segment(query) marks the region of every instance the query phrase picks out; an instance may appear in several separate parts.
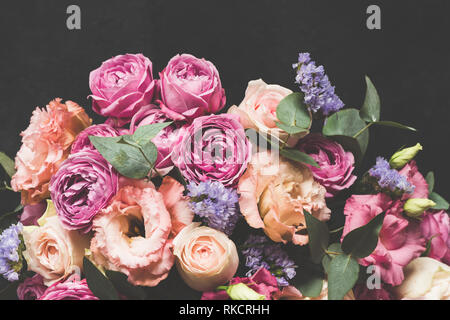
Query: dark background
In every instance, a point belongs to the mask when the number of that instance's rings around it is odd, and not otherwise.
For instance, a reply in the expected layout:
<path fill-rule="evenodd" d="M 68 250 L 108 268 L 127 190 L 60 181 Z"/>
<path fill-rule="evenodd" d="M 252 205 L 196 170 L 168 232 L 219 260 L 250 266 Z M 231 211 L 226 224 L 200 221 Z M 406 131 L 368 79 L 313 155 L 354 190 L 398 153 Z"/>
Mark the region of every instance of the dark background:
<path fill-rule="evenodd" d="M 338 94 L 347 106 L 359 108 L 364 98 L 365 89 L 364 74 L 369 75 L 378 89 L 382 102 L 382 119 L 396 121 L 418 128 L 417 133 L 382 127 L 371 128 L 371 137 L 363 168 L 373 165 L 377 155 L 388 157 L 401 146 L 420 142 L 425 149 L 417 158 L 422 173 L 434 170 L 437 178 L 435 190 L 448 199 L 450 184 L 447 151 L 449 144 L 448 120 L 450 113 L 450 69 L 448 45 L 450 26 L 450 0 L 348 1 L 256 0 L 198 1 L 144 0 L 72 1 L 54 0 L 32 1 L 14 0 L 0 3 L 0 135 L 0 148 L 13 158 L 20 146 L 20 132 L 27 127 L 32 110 L 37 106 L 44 106 L 55 97 L 73 100 L 84 106 L 97 123 L 103 120 L 94 114 L 86 97 L 90 94 L 88 83 L 89 72 L 99 66 L 101 62 L 117 54 L 141 52 L 153 61 L 155 77 L 174 54 L 186 52 L 212 61 L 218 68 L 227 96 L 227 106 L 240 103 L 249 80 L 260 78 L 296 90 L 291 64 L 296 61 L 298 52 L 310 51 L 317 64 L 323 64 Z M 82 30 L 69 31 L 66 27 L 66 7 L 74 3 L 81 7 Z M 382 30 L 368 30 L 366 26 L 366 8 L 370 3 L 381 6 Z M 1 207 L 14 208 L 18 202 L 8 194 Z"/>

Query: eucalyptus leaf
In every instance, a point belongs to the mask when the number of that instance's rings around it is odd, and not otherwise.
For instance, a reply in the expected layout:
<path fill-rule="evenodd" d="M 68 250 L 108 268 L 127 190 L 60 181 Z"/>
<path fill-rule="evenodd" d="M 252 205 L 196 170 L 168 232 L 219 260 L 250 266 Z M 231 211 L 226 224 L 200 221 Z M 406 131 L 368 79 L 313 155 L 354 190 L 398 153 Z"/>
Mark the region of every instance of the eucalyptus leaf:
<path fill-rule="evenodd" d="M 435 182 L 435 177 L 433 172 L 431 171 L 427 173 L 426 178 L 425 178 L 428 185 L 428 189 L 429 193 L 432 193 L 434 188 Z"/>
<path fill-rule="evenodd" d="M 359 273 L 359 264 L 354 258 L 344 253 L 337 256 L 332 259 L 329 265 L 328 280 L 328 300 L 342 300 L 347 293 L 352 289 L 358 279 Z"/>
<path fill-rule="evenodd" d="M 323 222 L 319 220 L 306 211 L 304 211 L 305 218 L 309 239 L 308 245 L 309 245 L 311 256 L 311 260 L 315 263 L 320 263 L 325 251 L 328 246 L 329 236 L 329 231 L 327 225 Z"/>
<path fill-rule="evenodd" d="M 361 118 L 367 122 L 375 122 L 380 120 L 380 99 L 377 90 L 368 76 L 365 76 L 366 85 L 367 85 L 366 91 L 365 98 L 363 105 L 361 108 L 360 113 Z"/>
<path fill-rule="evenodd" d="M 85 257 L 83 259 L 83 271 L 85 275 L 88 286 L 92 293 L 101 300 L 119 300 L 118 294 L 111 281 L 103 275 L 91 261 Z"/>
<path fill-rule="evenodd" d="M 413 131 L 417 131 L 415 128 L 404 125 L 393 121 L 375 121 L 377 122 L 373 122 L 373 124 L 381 125 L 384 126 L 393 127 L 401 129 Z"/>
<path fill-rule="evenodd" d="M 311 126 L 312 119 L 311 115 L 307 107 L 304 102 L 304 94 L 300 92 L 295 92 L 290 94 L 281 100 L 277 106 L 276 113 L 278 120 L 287 126 L 307 129 Z"/>
<path fill-rule="evenodd" d="M 354 257 L 359 258 L 363 258 L 371 254 L 375 249 L 378 243 L 378 236 L 383 224 L 385 213 L 380 213 L 373 218 L 365 225 L 361 227 L 355 229 L 348 233 L 344 238 L 341 245 L 342 249 L 345 253 L 350 254 Z"/>
<path fill-rule="evenodd" d="M 15 173 L 16 172 L 15 168 L 15 164 L 13 160 L 3 152 L 0 152 L 0 164 L 8 175 L 10 177 L 12 177 Z"/>
<path fill-rule="evenodd" d="M 289 134 L 293 135 L 298 134 L 298 133 L 307 131 L 307 129 L 294 126 L 290 126 L 283 124 L 285 123 L 280 122 L 276 122 L 277 127 L 283 130 Z"/>
<path fill-rule="evenodd" d="M 324 255 L 322 259 L 322 265 L 326 273 L 330 272 L 329 271 L 329 263 L 330 265 L 332 259 L 336 256 L 343 253 L 340 243 L 334 243 L 330 245 L 327 250 L 327 254 Z"/>
<path fill-rule="evenodd" d="M 437 204 L 431 209 L 438 210 L 448 210 L 449 208 L 449 204 L 445 199 L 435 192 L 433 192 L 429 194 L 429 199 L 435 202 Z"/>
<path fill-rule="evenodd" d="M 301 293 L 304 296 L 313 298 L 319 296 L 322 290 L 323 285 L 324 275 L 320 272 L 306 265 L 299 265 L 296 271 L 296 276 L 290 281 L 292 285 L 296 287 Z"/>
<path fill-rule="evenodd" d="M 158 151 L 156 146 L 153 142 L 149 141 L 149 142 L 141 147 L 141 150 L 145 157 L 152 167 L 154 166 L 157 159 Z"/>
<path fill-rule="evenodd" d="M 312 157 L 305 153 L 295 149 L 287 148 L 282 148 L 284 149 L 280 149 L 280 154 L 285 157 L 291 160 L 311 165 L 315 167 L 320 168 L 318 164 Z"/>
<path fill-rule="evenodd" d="M 125 295 L 128 299 L 139 300 L 146 300 L 146 293 L 141 287 L 135 286 L 128 282 L 126 275 L 120 272 L 108 270 L 104 271 L 109 279 L 110 279 L 117 291 Z"/>
<path fill-rule="evenodd" d="M 166 122 L 162 123 L 158 123 L 146 125 L 141 126 L 137 128 L 133 135 L 133 139 L 138 145 L 143 146 L 149 142 L 152 139 L 162 130 L 171 124 L 173 122 Z"/>

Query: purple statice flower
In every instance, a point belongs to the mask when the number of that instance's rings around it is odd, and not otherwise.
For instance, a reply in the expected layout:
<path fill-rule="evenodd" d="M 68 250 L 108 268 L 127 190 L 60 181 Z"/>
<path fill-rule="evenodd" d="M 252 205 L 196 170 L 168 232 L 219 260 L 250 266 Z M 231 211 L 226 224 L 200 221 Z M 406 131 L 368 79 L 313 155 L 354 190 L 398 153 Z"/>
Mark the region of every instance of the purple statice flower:
<path fill-rule="evenodd" d="M 314 61 L 311 60 L 309 53 L 300 53 L 297 63 L 293 64 L 293 68 L 296 69 L 297 73 L 295 81 L 305 95 L 304 101 L 311 111 L 315 113 L 320 112 L 326 116 L 343 108 L 344 104 L 341 100 L 335 93 L 335 88 L 331 85 L 327 75 L 325 73 L 323 66 L 316 66 Z"/>
<path fill-rule="evenodd" d="M 410 183 L 405 176 L 401 175 L 397 170 L 391 168 L 388 161 L 382 157 L 377 157 L 376 163 L 369 171 L 369 175 L 373 177 L 377 180 L 378 184 L 381 188 L 385 188 L 393 192 L 398 191 L 409 193 L 413 193 L 415 186 Z"/>
<path fill-rule="evenodd" d="M 281 243 L 273 243 L 263 236 L 259 236 L 251 234 L 243 245 L 244 249 L 241 251 L 245 258 L 245 266 L 249 268 L 249 270 L 246 274 L 247 278 L 251 276 L 261 268 L 264 268 L 270 271 L 276 278 L 279 286 L 289 286 L 289 280 L 294 278 L 296 274 L 295 270 L 297 267 L 294 262 L 283 249 Z"/>
<path fill-rule="evenodd" d="M 207 181 L 198 183 L 190 182 L 187 188 L 190 199 L 189 205 L 195 214 L 204 219 L 204 220 L 208 226 L 223 232 L 228 235 L 231 235 L 240 216 L 238 209 L 238 197 L 237 193 L 234 189 L 226 188 L 220 181 Z"/>
<path fill-rule="evenodd" d="M 0 273 L 3 277 L 9 281 L 17 281 L 19 278 L 19 273 L 21 270 L 23 265 L 22 262 L 22 252 L 24 249 L 23 239 L 21 234 L 23 227 L 20 222 L 15 225 L 13 224 L 8 228 L 3 231 L 0 236 Z"/>

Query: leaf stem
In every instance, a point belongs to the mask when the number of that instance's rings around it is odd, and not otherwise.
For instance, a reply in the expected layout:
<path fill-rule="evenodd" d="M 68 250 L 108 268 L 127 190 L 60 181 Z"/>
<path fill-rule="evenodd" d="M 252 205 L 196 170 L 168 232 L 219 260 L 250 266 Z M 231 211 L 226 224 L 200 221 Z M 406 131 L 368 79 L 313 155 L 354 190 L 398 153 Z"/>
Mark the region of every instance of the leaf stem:
<path fill-rule="evenodd" d="M 371 122 L 369 123 L 363 128 L 354 135 L 353 138 L 356 138 L 361 134 L 373 124 L 375 122 Z"/>

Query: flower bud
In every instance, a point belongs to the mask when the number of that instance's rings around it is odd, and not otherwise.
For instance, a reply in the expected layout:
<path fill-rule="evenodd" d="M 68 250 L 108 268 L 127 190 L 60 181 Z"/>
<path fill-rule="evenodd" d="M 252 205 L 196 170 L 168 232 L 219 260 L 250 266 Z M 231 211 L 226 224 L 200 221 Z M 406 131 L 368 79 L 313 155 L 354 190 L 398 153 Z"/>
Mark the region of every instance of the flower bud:
<path fill-rule="evenodd" d="M 436 203 L 431 200 L 427 199 L 415 198 L 417 199 L 408 199 L 405 203 L 403 208 L 409 217 L 419 217 L 423 212 L 436 205 Z"/>
<path fill-rule="evenodd" d="M 403 168 L 406 164 L 414 158 L 420 150 L 424 150 L 420 143 L 417 143 L 415 146 L 407 148 L 402 149 L 393 154 L 389 162 L 391 168 L 395 169 L 399 169 Z"/>
<path fill-rule="evenodd" d="M 243 283 L 239 283 L 237 284 L 228 286 L 226 290 L 227 294 L 229 295 L 232 300 L 265 300 L 265 296 L 256 292 L 256 291 L 252 289 Z"/>

